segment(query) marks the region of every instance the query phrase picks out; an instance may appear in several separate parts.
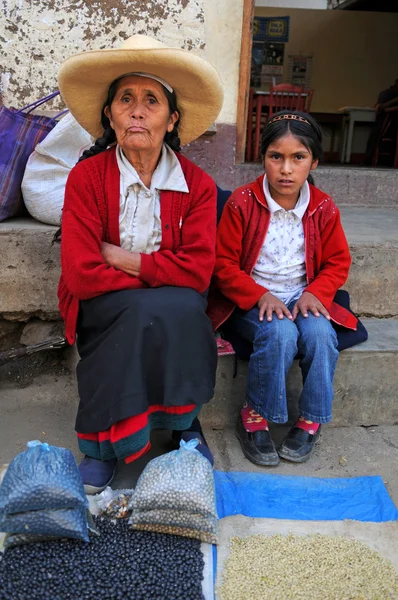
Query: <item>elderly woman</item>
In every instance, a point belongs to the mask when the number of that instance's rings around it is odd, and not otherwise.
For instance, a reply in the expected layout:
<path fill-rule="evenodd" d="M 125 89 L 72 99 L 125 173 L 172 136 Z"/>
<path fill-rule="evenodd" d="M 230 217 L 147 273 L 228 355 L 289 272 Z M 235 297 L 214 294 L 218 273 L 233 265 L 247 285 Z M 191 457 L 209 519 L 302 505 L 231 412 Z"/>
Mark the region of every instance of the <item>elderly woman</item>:
<path fill-rule="evenodd" d="M 84 52 L 70 58 L 61 65 L 59 84 L 62 96 L 77 121 L 97 139 L 71 172 L 66 186 L 62 225 L 61 261 L 62 273 L 58 291 L 60 311 L 65 321 L 67 340 L 73 344 L 77 333 L 77 346 L 80 356 L 77 373 L 80 401 L 76 422 L 79 448 L 85 455 L 80 470 L 87 493 L 97 493 L 111 482 L 118 459 L 133 462 L 150 448 L 151 429 L 171 429 L 174 443 L 198 437 L 198 450 L 213 462 L 197 418 L 202 406 L 213 397 L 217 354 L 210 322 L 206 315 L 207 293 L 215 261 L 216 209 L 216 187 L 211 178 L 198 167 L 178 153 L 180 146 L 193 140 L 203 133 L 219 114 L 223 95 L 218 75 L 208 63 L 184 50 L 171 49 L 146 36 L 132 36 L 121 49 Z"/>

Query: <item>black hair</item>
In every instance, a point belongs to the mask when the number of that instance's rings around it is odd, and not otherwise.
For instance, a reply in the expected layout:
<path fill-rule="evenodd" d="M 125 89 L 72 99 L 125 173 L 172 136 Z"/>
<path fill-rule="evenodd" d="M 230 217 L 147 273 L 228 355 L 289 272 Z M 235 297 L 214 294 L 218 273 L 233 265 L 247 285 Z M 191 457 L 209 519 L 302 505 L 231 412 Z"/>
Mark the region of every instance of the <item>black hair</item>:
<path fill-rule="evenodd" d="M 102 152 L 116 142 L 116 135 L 110 124 L 109 120 L 105 113 L 106 107 L 111 106 L 117 91 L 117 85 L 119 78 L 112 82 L 108 91 L 108 95 L 101 112 L 101 123 L 104 130 L 103 135 L 94 142 L 93 146 L 83 152 L 78 161 L 80 162 L 96 155 Z M 179 137 L 178 128 L 180 120 L 179 116 L 172 131 L 165 134 L 164 141 L 171 149 L 177 152 L 181 151 L 181 143 Z M 176 111 L 180 116 L 180 111 L 177 104 L 177 100 L 175 92 L 171 92 L 162 85 L 163 91 L 165 93 L 168 103 L 170 116 Z M 53 242 L 61 242 L 61 226 L 54 235 Z"/>
<path fill-rule="evenodd" d="M 311 153 L 314 160 L 320 161 L 323 159 L 322 136 L 322 131 L 320 126 L 316 120 L 308 114 L 303 112 L 285 110 L 274 114 L 267 122 L 262 133 L 260 148 L 263 161 L 268 148 L 273 142 L 290 133 L 296 137 Z M 309 174 L 308 181 L 313 184 L 313 178 Z M 287 114 L 291 118 L 286 118 Z"/>

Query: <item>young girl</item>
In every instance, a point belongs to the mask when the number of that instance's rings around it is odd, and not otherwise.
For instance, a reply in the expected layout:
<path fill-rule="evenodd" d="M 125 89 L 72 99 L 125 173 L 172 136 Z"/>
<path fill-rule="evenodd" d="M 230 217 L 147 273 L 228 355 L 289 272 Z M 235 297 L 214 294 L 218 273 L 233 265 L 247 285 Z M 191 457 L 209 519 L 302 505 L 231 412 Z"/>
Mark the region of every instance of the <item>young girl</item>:
<path fill-rule="evenodd" d="M 303 462 L 309 458 L 319 437 L 322 424 L 332 419 L 333 379 L 338 356 L 336 333 L 330 321 L 355 330 L 357 320 L 350 312 L 333 302 L 336 291 L 346 282 L 351 261 L 349 249 L 341 224 L 339 211 L 329 196 L 309 183 L 310 171 L 315 169 L 322 156 L 322 134 L 319 126 L 311 116 L 304 113 L 283 111 L 270 118 L 263 132 L 261 148 L 265 173 L 255 181 L 236 190 L 225 205 L 218 229 L 217 240 L 217 253 L 214 282 L 219 294 L 211 299 L 208 312 L 216 329 L 228 319 L 228 326 L 253 345 L 248 370 L 246 400 L 240 412 L 236 432 L 246 458 L 259 465 L 276 466 L 282 458 L 295 462 Z M 288 419 L 286 391 L 286 376 L 297 354 L 300 358 L 303 386 L 299 401 L 299 418 L 277 451 L 269 431 L 268 422 L 285 423 Z"/>

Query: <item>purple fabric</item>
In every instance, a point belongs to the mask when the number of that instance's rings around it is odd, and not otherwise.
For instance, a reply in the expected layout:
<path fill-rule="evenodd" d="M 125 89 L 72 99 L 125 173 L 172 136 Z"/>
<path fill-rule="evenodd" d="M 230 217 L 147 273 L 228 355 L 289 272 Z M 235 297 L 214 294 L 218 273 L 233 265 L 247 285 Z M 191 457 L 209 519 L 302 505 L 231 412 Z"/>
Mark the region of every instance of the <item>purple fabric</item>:
<path fill-rule="evenodd" d="M 21 185 L 27 161 L 37 144 L 43 140 L 56 124 L 55 118 L 33 115 L 20 111 L 2 106 L 0 110 L 0 221 L 23 214 L 24 208 L 21 192 Z M 54 93 L 26 107 L 32 110 L 59 93 Z"/>

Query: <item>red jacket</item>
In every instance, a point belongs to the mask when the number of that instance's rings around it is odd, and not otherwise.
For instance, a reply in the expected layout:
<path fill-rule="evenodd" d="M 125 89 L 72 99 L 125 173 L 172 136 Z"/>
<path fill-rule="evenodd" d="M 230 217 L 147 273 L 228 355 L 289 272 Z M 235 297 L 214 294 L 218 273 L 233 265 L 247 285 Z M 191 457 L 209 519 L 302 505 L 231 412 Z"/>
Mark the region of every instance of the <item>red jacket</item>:
<path fill-rule="evenodd" d="M 72 170 L 67 181 L 62 219 L 61 263 L 62 271 L 58 289 L 59 307 L 61 315 L 65 322 L 66 338 L 70 344 L 74 343 L 79 306 L 79 301 L 89 299 L 111 291 L 163 286 L 167 285 L 192 288 L 201 293 L 208 289 L 215 261 L 216 215 L 216 188 L 214 182 L 205 172 L 181 155 L 177 153 L 190 193 L 162 191 L 160 196 L 162 235 L 160 251 L 141 255 L 141 269 L 139 277 L 131 276 L 106 264 L 101 253 L 101 245 L 103 241 L 120 246 L 119 229 L 120 176 L 114 147 L 78 164 Z"/>
<path fill-rule="evenodd" d="M 231 315 L 236 305 L 246 311 L 254 307 L 260 298 L 267 290 L 253 279 L 251 275 L 260 253 L 270 221 L 270 213 L 263 190 L 264 175 L 253 182 L 237 189 L 227 201 L 218 227 L 217 236 L 216 262 L 212 289 L 209 299 L 208 314 L 212 321 L 215 330 Z M 319 299 L 329 312 L 333 321 L 348 328 L 356 329 L 357 319 L 350 312 L 333 302 L 336 291 L 346 282 L 351 262 L 349 249 L 341 223 L 339 210 L 329 196 L 310 184 L 310 203 L 303 217 L 306 269 L 308 286 L 304 290 L 312 293 Z"/>

